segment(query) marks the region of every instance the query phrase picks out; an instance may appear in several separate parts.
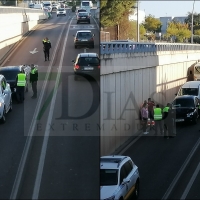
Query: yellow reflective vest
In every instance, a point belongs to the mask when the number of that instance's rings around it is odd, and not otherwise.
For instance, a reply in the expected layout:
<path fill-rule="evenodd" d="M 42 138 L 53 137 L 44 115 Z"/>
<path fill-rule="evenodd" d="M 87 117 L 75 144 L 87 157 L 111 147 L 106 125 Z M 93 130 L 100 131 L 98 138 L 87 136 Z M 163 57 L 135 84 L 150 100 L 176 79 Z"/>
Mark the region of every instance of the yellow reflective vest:
<path fill-rule="evenodd" d="M 25 86 L 26 84 L 26 75 L 23 73 L 19 73 L 18 76 L 17 86 Z"/>
<path fill-rule="evenodd" d="M 155 108 L 154 111 L 154 118 L 155 122 L 157 120 L 162 120 L 162 112 L 161 108 Z"/>

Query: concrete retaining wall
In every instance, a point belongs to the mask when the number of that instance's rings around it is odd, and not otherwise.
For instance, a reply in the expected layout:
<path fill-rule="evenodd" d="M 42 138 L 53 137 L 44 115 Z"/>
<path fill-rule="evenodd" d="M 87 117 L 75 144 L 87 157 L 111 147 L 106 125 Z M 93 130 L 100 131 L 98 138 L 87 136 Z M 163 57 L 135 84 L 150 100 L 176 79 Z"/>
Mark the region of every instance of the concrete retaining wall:
<path fill-rule="evenodd" d="M 101 115 L 100 113 L 101 121 L 101 154 L 106 155 L 113 152 L 128 139 L 136 134 L 140 128 L 139 112 L 139 108 L 143 101 L 148 99 L 150 96 L 155 102 L 164 106 L 167 102 L 171 102 L 173 100 L 178 89 L 182 84 L 186 82 L 187 69 L 199 59 L 200 52 L 196 51 L 188 51 L 182 52 L 159 52 L 155 53 L 121 54 L 101 55 Z"/>
<path fill-rule="evenodd" d="M 0 34 L 0 61 L 4 55 L 9 51 L 13 44 L 14 44 L 20 40 L 23 36 L 25 34 L 29 31 L 33 29 L 33 27 L 37 25 L 41 20 L 47 19 L 47 15 L 45 14 L 43 10 L 31 9 L 27 8 L 7 7 L 1 7 L 0 5 L 0 25 L 1 29 Z"/>

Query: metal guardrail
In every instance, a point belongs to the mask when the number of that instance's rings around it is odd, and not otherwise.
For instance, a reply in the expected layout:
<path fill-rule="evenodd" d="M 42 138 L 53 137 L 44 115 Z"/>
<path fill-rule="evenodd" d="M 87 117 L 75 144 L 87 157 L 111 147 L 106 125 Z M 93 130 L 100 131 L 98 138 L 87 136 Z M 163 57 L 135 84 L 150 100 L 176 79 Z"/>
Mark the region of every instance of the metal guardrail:
<path fill-rule="evenodd" d="M 100 45 L 100 54 L 105 54 L 124 53 L 134 53 L 149 52 L 168 51 L 181 51 L 196 50 L 200 50 L 200 44 L 190 44 L 172 43 L 147 43 L 141 42 L 143 43 L 131 42 L 101 42 Z"/>

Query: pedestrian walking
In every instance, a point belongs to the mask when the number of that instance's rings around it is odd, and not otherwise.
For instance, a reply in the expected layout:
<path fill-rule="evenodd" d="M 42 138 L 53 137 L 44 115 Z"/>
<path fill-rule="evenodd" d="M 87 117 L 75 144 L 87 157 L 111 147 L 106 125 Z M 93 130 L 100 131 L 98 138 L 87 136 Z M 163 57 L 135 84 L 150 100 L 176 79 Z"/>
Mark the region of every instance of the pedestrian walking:
<path fill-rule="evenodd" d="M 170 129 L 169 124 L 170 124 L 169 121 L 169 116 L 168 115 L 169 111 L 168 113 L 170 106 L 170 105 L 168 102 L 167 104 L 163 109 L 163 113 L 164 127 L 163 126 L 164 130 L 164 138 L 170 139 L 169 138 L 169 134 L 168 136 L 169 132 L 169 127 Z"/>
<path fill-rule="evenodd" d="M 141 110 L 142 124 L 143 134 L 148 134 L 147 130 L 147 126 L 148 114 L 148 107 L 147 103 L 144 103 Z"/>
<path fill-rule="evenodd" d="M 160 131 L 161 136 L 163 132 L 162 119 L 162 110 L 159 105 L 160 104 L 157 104 L 155 109 L 154 110 L 154 114 L 155 128 L 155 134 L 153 134 L 157 136 L 158 131 L 158 127 Z"/>
<path fill-rule="evenodd" d="M 30 82 L 32 86 L 33 95 L 34 96 L 30 97 L 34 99 L 37 98 L 37 88 L 38 74 L 38 70 L 35 66 L 34 64 L 31 64 L 30 80 Z"/>
<path fill-rule="evenodd" d="M 18 103 L 23 103 L 24 99 L 25 99 L 24 97 L 26 82 L 26 75 L 23 70 L 24 69 L 21 69 L 16 78 L 16 95 Z"/>
<path fill-rule="evenodd" d="M 49 61 L 49 56 L 51 47 L 51 43 L 49 39 L 48 38 L 47 36 L 44 40 L 43 38 L 43 48 L 45 60 L 46 62 L 48 58 Z"/>

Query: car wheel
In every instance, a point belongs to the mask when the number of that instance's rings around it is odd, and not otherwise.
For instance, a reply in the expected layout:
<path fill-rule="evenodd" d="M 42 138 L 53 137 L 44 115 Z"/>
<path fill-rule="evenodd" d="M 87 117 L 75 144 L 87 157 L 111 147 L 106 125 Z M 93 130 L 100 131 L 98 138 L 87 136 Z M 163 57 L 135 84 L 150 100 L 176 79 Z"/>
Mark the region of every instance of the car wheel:
<path fill-rule="evenodd" d="M 10 99 L 10 106 L 9 111 L 10 113 L 13 109 L 12 104 L 12 99 Z"/>
<path fill-rule="evenodd" d="M 0 121 L 3 125 L 6 121 L 6 115 L 5 117 L 6 113 L 5 109 L 4 107 L 3 115 L 1 119 L 0 120 Z"/>
<path fill-rule="evenodd" d="M 135 185 L 135 189 L 133 198 L 135 199 L 133 200 L 137 200 L 139 196 L 139 181 L 137 181 Z"/>

